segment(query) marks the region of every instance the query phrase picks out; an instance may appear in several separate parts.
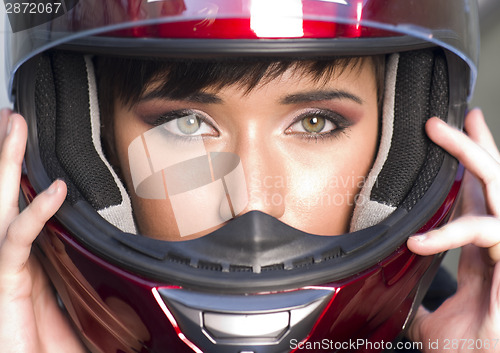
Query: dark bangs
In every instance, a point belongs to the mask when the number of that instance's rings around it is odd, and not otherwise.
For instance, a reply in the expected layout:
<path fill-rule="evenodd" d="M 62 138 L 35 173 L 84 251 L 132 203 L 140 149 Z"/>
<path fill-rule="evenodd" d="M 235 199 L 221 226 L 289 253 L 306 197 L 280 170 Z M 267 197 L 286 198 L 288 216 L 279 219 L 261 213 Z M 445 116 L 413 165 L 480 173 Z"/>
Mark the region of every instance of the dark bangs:
<path fill-rule="evenodd" d="M 234 59 L 207 61 L 197 60 L 175 60 L 171 61 L 105 57 L 97 57 L 95 61 L 102 115 L 105 120 L 113 115 L 113 105 L 116 100 L 128 106 L 132 106 L 140 100 L 146 93 L 147 88 L 153 86 L 155 91 L 159 96 L 174 100 L 181 100 L 208 88 L 217 90 L 227 86 L 237 85 L 248 93 L 260 83 L 266 83 L 281 76 L 289 69 L 293 70 L 295 74 L 309 77 L 317 81 L 327 81 L 339 75 L 346 70 L 356 70 L 362 61 L 372 58 L 377 80 L 379 99 L 382 91 L 385 60 L 382 55 L 373 57 L 332 57 L 313 60 L 277 60 L 272 58 L 260 59 Z"/>

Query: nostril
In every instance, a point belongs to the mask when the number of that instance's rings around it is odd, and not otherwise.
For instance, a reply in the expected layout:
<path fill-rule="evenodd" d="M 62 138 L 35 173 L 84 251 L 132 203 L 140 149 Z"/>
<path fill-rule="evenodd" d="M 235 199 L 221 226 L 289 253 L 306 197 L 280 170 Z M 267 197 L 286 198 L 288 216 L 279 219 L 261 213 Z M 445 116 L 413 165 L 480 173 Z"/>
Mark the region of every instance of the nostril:
<path fill-rule="evenodd" d="M 285 211 L 285 198 L 279 193 L 259 193 L 253 192 L 248 205 L 245 212 L 255 211 L 259 211 L 267 214 L 275 218 L 280 219 L 284 215 Z"/>

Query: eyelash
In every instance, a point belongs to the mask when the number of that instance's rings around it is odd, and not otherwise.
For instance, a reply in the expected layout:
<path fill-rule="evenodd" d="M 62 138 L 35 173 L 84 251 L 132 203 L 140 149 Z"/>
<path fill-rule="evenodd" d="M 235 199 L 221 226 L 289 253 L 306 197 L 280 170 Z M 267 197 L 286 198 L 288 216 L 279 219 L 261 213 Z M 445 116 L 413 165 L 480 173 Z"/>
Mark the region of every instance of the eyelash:
<path fill-rule="evenodd" d="M 197 111 L 188 109 L 184 110 L 179 110 L 171 111 L 167 113 L 163 114 L 157 119 L 153 121 L 152 126 L 155 127 L 165 124 L 171 121 L 185 117 L 191 115 L 195 115 L 199 119 L 201 123 L 204 123 L 208 125 L 218 133 L 220 132 L 215 128 L 213 123 L 208 119 Z M 201 139 L 205 136 L 201 135 L 203 134 L 190 136 L 183 137 L 183 136 L 171 133 L 172 137 L 180 141 L 188 142 L 194 139 Z"/>
<path fill-rule="evenodd" d="M 329 121 L 336 126 L 336 128 L 324 133 L 290 132 L 289 134 L 300 138 L 308 142 L 326 141 L 333 138 L 338 138 L 342 135 L 347 134 L 349 127 L 353 125 L 352 122 L 335 112 L 327 109 L 314 109 L 305 112 L 298 115 L 285 131 L 289 129 L 297 123 L 310 116 L 317 116 Z M 186 109 L 188 110 L 180 110 L 172 111 L 162 115 L 151 124 L 152 126 L 156 127 L 177 119 L 185 117 L 188 115 L 195 115 L 201 122 L 210 125 L 218 134 L 218 130 L 214 127 L 213 123 L 197 111 Z M 203 135 L 198 135 L 187 137 L 183 137 L 172 133 L 173 137 L 181 141 L 186 141 L 203 138 Z"/>
<path fill-rule="evenodd" d="M 151 124 L 155 127 L 162 125 L 173 120 L 185 117 L 190 115 L 194 115 L 198 118 L 203 122 L 209 124 L 213 126 L 203 115 L 195 111 L 191 110 L 174 110 L 176 111 L 171 111 L 167 113 L 163 114 Z"/>
<path fill-rule="evenodd" d="M 300 136 L 298 137 L 308 142 L 325 142 L 329 140 L 336 139 L 340 138 L 341 135 L 347 135 L 347 131 L 345 127 L 341 129 L 339 128 L 329 133 L 319 134 L 302 134 L 307 136 Z"/>

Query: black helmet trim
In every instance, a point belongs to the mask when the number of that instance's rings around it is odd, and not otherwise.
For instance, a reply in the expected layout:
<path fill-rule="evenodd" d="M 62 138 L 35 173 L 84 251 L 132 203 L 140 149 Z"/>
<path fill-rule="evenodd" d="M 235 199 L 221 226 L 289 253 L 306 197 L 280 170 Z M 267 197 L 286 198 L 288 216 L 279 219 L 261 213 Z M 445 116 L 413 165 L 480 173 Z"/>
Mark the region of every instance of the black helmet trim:
<path fill-rule="evenodd" d="M 378 38 L 357 38 L 354 42 L 352 38 L 318 39 L 247 39 L 237 39 L 233 40 L 221 39 L 173 39 L 141 38 L 140 42 L 133 38 L 99 37 L 86 37 L 76 38 L 59 46 L 59 49 L 70 51 L 82 52 L 86 54 L 128 56 L 132 55 L 148 58 L 154 57 L 208 59 L 234 57 L 293 57 L 312 58 L 317 57 L 319 52 L 323 56 L 351 56 L 389 54 L 398 51 L 408 51 L 436 47 L 433 43 L 413 36 L 396 33 L 394 36 Z"/>
<path fill-rule="evenodd" d="M 68 202 L 58 214 L 58 218 L 77 239 L 94 252 L 109 261 L 148 277 L 197 288 L 224 288 L 234 291 L 243 291 L 274 288 L 285 288 L 305 284 L 325 282 L 355 274 L 382 259 L 403 243 L 408 235 L 418 230 L 422 225 L 422 219 L 429 219 L 442 203 L 454 179 L 447 173 L 435 175 L 435 171 L 456 170 L 456 160 L 441 152 L 441 162 L 431 168 L 425 163 L 409 183 L 414 186 L 394 213 L 378 225 L 357 232 L 335 237 L 319 237 L 298 231 L 261 212 L 252 212 L 237 219 L 210 235 L 191 241 L 188 247 L 181 242 L 171 243 L 124 234 L 100 218 L 95 211 L 100 209 L 87 200 L 85 183 L 93 179 L 65 170 L 59 160 L 66 150 L 58 148 L 42 150 L 38 134 L 31 133 L 29 144 L 30 152 L 25 163 L 29 165 L 41 163 L 35 156 L 40 155 L 46 170 L 52 170 L 49 176 L 43 172 L 29 174 L 30 179 L 37 191 L 48 185 L 50 179 L 60 177 L 66 180 L 70 189 Z M 60 119 L 64 119 L 57 101 L 59 93 L 55 92 L 54 100 L 38 106 L 36 113 L 28 104 L 18 109 L 29 118 L 31 131 L 43 131 Z M 258 229 L 252 236 L 252 241 L 259 240 L 258 245 L 267 244 L 274 249 L 271 253 L 250 249 L 247 256 L 243 256 L 225 246 L 241 246 L 246 237 L 231 232 L 234 227 L 241 229 Z M 58 79 L 46 79 L 53 73 L 45 72 L 38 66 L 25 65 L 21 71 L 32 69 L 45 79 L 37 78 L 38 87 L 31 92 L 24 92 L 23 102 L 32 102 L 34 98 L 57 86 Z M 58 64 L 85 67 L 83 55 L 55 51 L 35 59 Z M 78 77 L 71 76 L 71 83 L 88 93 L 87 71 L 83 69 Z M 58 125 L 70 128 L 76 133 L 82 133 L 78 125 L 89 126 L 89 116 L 81 113 L 82 121 Z M 282 234 L 288 237 L 288 243 L 273 248 L 273 242 L 278 238 L 283 240 Z M 414 199 L 416 194 L 420 202 L 411 207 L 403 207 L 407 199 Z M 96 176 L 98 167 L 87 168 L 82 171 Z M 430 115 L 430 111 L 423 111 L 420 128 Z M 84 145 L 91 146 L 91 134 L 86 133 L 87 140 Z M 409 137 L 393 135 L 406 143 Z M 399 62 L 407 55 L 411 56 L 412 52 L 401 54 Z M 419 183 L 420 174 L 425 176 L 425 183 Z M 297 246 L 301 246 L 304 252 L 297 255 Z M 67 117 L 76 118 L 72 112 L 65 112 Z M 57 71 L 59 67 L 50 67 L 45 64 L 46 68 Z M 233 243 L 226 242 L 229 237 L 236 239 Z M 83 147 L 79 146 L 75 150 L 80 154 Z M 448 101 L 439 103 L 448 108 Z M 461 112 L 452 115 L 458 120 Z M 72 60 L 81 60 L 80 64 L 76 65 Z M 396 114 L 395 121 L 399 123 L 401 119 Z M 117 203 L 105 203 L 106 208 Z M 28 171 L 42 170 L 28 167 Z M 80 59 L 68 60 L 67 56 Z M 57 128 L 53 134 L 61 133 Z M 28 72 L 24 79 L 31 77 Z M 96 158 L 97 153 L 89 153 Z M 212 238 L 211 245 L 206 242 Z M 35 113 L 40 118 L 34 119 Z M 107 180 L 115 180 L 108 176 Z M 429 65 L 435 65 L 424 60 Z M 100 176 L 95 179 L 103 180 Z"/>

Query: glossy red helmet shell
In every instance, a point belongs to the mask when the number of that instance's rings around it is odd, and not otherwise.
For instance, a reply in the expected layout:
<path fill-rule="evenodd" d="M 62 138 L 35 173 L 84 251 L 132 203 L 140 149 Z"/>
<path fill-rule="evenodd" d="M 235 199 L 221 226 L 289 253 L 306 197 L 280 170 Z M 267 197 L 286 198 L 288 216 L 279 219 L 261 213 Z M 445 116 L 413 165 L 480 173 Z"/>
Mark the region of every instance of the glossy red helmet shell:
<path fill-rule="evenodd" d="M 404 244 L 409 235 L 437 227 L 448 219 L 458 192 L 463 171 L 450 156 L 442 154 L 422 189 L 411 188 L 389 217 L 377 225 L 337 237 L 319 237 L 295 230 L 262 213 L 254 212 L 233 220 L 220 230 L 191 243 L 168 243 L 124 233 L 101 218 L 90 198 L 75 192 L 43 230 L 35 249 L 56 288 L 61 301 L 90 350 L 96 352 L 271 352 L 300 351 L 308 347 L 318 352 L 345 351 L 376 352 L 392 347 L 407 327 L 440 262 L 441 256 L 421 257 L 410 253 Z M 46 53 L 55 50 L 73 58 L 89 54 L 210 59 L 220 57 L 262 56 L 302 58 L 335 55 L 365 55 L 399 53 L 404 60 L 412 60 L 413 53 L 432 52 L 433 62 L 443 62 L 441 80 L 446 80 L 446 120 L 459 128 L 475 81 L 477 56 L 477 12 L 473 1 L 434 1 L 404 2 L 393 0 L 211 1 L 98 1 L 65 1 L 63 14 L 48 21 L 11 16 L 8 46 L 11 95 L 19 111 L 26 117 L 30 130 L 22 188 L 26 205 L 58 175 L 44 156 L 43 137 L 45 121 L 62 119 L 50 103 L 41 106 L 39 95 L 52 71 L 42 71 Z M 55 87 L 54 105 L 64 104 L 65 89 Z M 426 161 L 414 180 L 415 186 L 430 170 Z M 88 85 L 86 74 L 72 79 Z M 54 77 L 60 73 L 52 61 Z M 79 182 L 68 179 L 69 187 Z"/>

